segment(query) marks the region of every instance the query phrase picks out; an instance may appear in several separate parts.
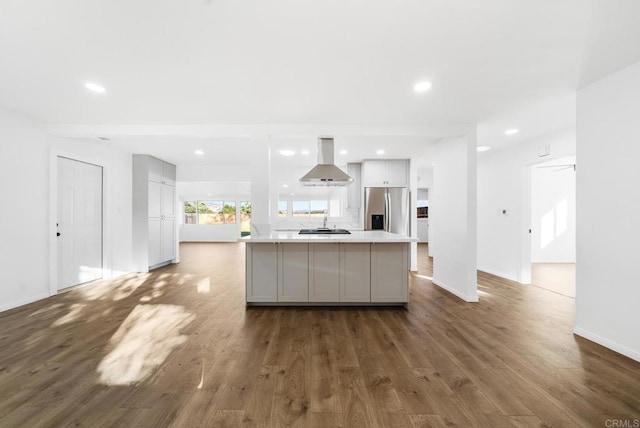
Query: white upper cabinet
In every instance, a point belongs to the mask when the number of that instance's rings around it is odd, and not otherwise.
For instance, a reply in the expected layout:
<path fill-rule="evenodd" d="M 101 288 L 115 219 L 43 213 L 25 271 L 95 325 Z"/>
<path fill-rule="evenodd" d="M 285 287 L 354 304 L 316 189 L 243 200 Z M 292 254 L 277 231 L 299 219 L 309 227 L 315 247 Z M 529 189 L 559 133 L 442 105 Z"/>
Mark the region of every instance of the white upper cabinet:
<path fill-rule="evenodd" d="M 361 180 L 363 187 L 381 186 L 385 186 L 386 174 L 386 161 L 382 160 L 367 160 L 362 163 Z"/>
<path fill-rule="evenodd" d="M 363 187 L 409 187 L 409 160 L 367 160 L 362 163 L 362 174 L 361 178 Z"/>
<path fill-rule="evenodd" d="M 175 186 L 176 178 L 176 166 L 172 164 L 165 162 L 163 162 L 163 180 L 164 184 Z"/>
<path fill-rule="evenodd" d="M 409 164 L 407 160 L 389 160 L 385 162 L 386 170 L 386 182 L 388 186 L 409 187 Z"/>
<path fill-rule="evenodd" d="M 348 163 L 347 166 L 347 173 L 353 178 L 353 182 L 347 185 L 347 208 L 360 208 L 362 203 L 362 193 L 361 170 L 361 163 Z"/>
<path fill-rule="evenodd" d="M 148 181 L 175 186 L 176 176 L 176 169 L 175 165 L 174 165 L 151 156 L 148 156 Z"/>
<path fill-rule="evenodd" d="M 153 182 L 162 183 L 164 174 L 164 161 L 148 155 L 148 180 Z"/>

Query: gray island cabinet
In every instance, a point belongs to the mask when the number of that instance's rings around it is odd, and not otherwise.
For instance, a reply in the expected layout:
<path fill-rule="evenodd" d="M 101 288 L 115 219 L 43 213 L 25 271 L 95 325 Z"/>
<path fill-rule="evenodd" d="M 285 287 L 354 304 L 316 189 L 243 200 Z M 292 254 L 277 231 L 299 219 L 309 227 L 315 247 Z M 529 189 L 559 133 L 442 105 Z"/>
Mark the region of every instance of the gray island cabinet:
<path fill-rule="evenodd" d="M 356 231 L 349 235 L 299 235 L 295 232 L 273 232 L 268 235 L 245 237 L 246 245 L 246 301 L 248 305 L 290 305 L 294 306 L 335 305 L 408 305 L 409 243 L 415 239 L 381 231 Z"/>

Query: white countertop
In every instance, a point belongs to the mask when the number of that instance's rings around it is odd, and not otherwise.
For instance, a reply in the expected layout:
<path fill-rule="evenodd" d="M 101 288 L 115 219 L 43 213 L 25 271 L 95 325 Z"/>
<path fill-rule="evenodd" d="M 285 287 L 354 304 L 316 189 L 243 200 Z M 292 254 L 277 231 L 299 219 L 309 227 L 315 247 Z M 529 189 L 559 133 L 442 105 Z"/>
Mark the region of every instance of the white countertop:
<path fill-rule="evenodd" d="M 263 235 L 250 235 L 239 239 L 249 243 L 285 243 L 289 242 L 294 243 L 402 243 L 417 242 L 418 239 L 383 231 L 350 231 L 352 234 L 298 234 L 298 231 L 272 231 L 271 233 Z"/>

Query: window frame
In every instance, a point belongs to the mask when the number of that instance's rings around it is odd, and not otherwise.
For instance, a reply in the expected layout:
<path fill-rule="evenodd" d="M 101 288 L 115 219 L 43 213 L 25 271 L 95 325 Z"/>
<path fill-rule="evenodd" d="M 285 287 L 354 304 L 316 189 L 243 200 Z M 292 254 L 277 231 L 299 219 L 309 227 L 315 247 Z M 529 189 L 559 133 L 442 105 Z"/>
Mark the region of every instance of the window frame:
<path fill-rule="evenodd" d="M 207 226 L 218 225 L 225 225 L 238 224 L 238 200 L 212 199 L 187 200 L 183 201 L 182 217 L 184 224 L 191 224 Z M 201 215 L 204 214 L 215 216 L 220 216 L 221 222 L 201 223 Z M 225 213 L 225 206 L 233 206 L 233 213 Z M 195 212 L 187 212 L 187 207 L 190 207 L 195 205 Z M 201 205 L 206 206 L 209 212 L 203 213 L 202 211 Z M 229 221 L 229 217 L 233 216 L 233 221 Z M 250 201 L 243 201 L 250 203 Z M 217 217 L 211 217 L 214 219 Z"/>

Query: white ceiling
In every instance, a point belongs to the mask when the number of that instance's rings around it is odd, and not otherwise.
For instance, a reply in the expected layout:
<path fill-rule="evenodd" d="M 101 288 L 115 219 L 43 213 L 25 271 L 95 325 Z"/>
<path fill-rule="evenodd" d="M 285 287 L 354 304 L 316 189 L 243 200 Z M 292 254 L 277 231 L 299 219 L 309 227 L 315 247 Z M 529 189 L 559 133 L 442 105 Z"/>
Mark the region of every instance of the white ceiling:
<path fill-rule="evenodd" d="M 423 157 L 422 151 L 435 138 L 455 134 L 456 125 L 478 124 L 479 143 L 500 147 L 573 125 L 575 118 L 575 93 L 578 88 L 640 60 L 640 2 L 633 0 L 405 0 L 312 0 L 92 0 L 1 0 L 0 7 L 0 106 L 30 115 L 51 125 L 51 133 L 76 137 L 108 136 L 113 144 L 135 152 L 148 152 L 182 165 L 245 162 L 247 156 L 236 148 L 249 137 L 273 135 L 274 146 L 289 144 L 310 147 L 314 159 L 316 132 L 336 135 L 336 145 L 349 148 L 349 160 L 376 157 L 372 150 L 383 144 L 392 157 Z M 87 80 L 103 84 L 108 91 L 103 96 L 88 92 L 83 85 Z M 429 93 L 415 94 L 412 85 L 425 78 L 434 83 Z M 515 126 L 521 130 L 517 136 L 504 137 L 504 130 Z M 206 151 L 204 159 L 192 155 L 195 146 Z"/>

